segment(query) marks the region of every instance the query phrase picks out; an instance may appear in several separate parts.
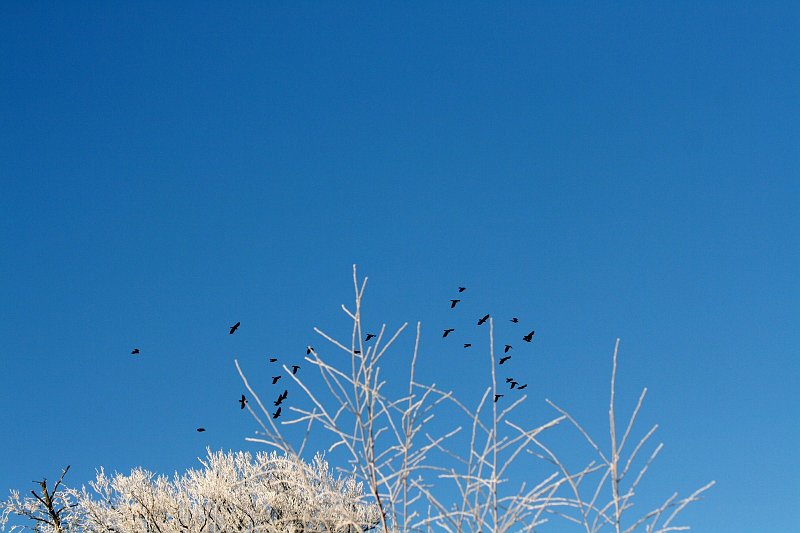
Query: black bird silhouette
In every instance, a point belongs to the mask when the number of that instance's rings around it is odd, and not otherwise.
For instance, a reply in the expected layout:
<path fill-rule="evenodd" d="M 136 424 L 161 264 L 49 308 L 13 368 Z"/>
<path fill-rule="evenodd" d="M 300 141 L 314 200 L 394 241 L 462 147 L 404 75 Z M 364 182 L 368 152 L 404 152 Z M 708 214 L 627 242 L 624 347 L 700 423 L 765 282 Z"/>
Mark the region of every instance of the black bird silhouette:
<path fill-rule="evenodd" d="M 453 332 L 454 330 L 454 328 L 444 329 L 443 337 L 447 337 L 449 333 Z"/>
<path fill-rule="evenodd" d="M 457 303 L 458 303 L 462 300 L 456 299 L 452 299 L 451 301 L 450 299 L 451 305 L 450 307 L 451 309 L 456 307 Z"/>
<path fill-rule="evenodd" d="M 525 384 L 520 386 L 519 385 L 518 390 L 521 390 L 527 387 L 528 385 L 529 384 Z"/>
<path fill-rule="evenodd" d="M 288 390 L 285 389 L 284 391 L 279 397 L 285 400 L 288 396 Z"/>
<path fill-rule="evenodd" d="M 376 335 L 369 333 L 366 334 L 365 342 L 369 342 L 370 340 L 371 339 L 375 337 Z"/>
<path fill-rule="evenodd" d="M 464 343 L 464 348 L 468 348 L 472 346 L 472 344 L 470 343 Z"/>
<path fill-rule="evenodd" d="M 243 409 L 244 409 L 246 404 L 248 403 L 245 397 L 246 396 L 242 394 L 241 398 L 239 401 L 242 410 Z"/>
<path fill-rule="evenodd" d="M 279 395 L 276 401 L 273 402 L 275 406 L 279 406 L 286 398 L 283 395 Z"/>
<path fill-rule="evenodd" d="M 200 427 L 195 431 L 200 432 L 205 432 L 206 430 L 205 428 L 201 427 Z"/>
<path fill-rule="evenodd" d="M 511 358 L 511 356 L 505 356 L 499 360 L 499 364 L 501 365 L 505 363 L 505 362 Z"/>
<path fill-rule="evenodd" d="M 233 334 L 238 328 L 240 326 L 240 322 L 237 322 L 237 323 L 230 327 L 230 329 L 229 334 Z"/>
<path fill-rule="evenodd" d="M 508 377 L 505 379 L 506 383 L 511 383 L 509 382 L 513 381 L 513 378 L 509 377 Z"/>
<path fill-rule="evenodd" d="M 499 398 L 505 396 L 502 394 L 495 394 L 494 396 L 494 400 L 495 404 L 497 402 Z"/>
<path fill-rule="evenodd" d="M 132 355 L 135 355 L 140 354 L 140 350 L 138 348 L 134 348 L 131 352 Z"/>
<path fill-rule="evenodd" d="M 307 346 L 307 355 L 311 354 L 311 353 L 313 349 L 313 347 L 311 346 Z"/>
<path fill-rule="evenodd" d="M 518 382 L 514 381 L 511 381 L 510 384 L 510 388 L 513 389 L 518 385 Z"/>
<path fill-rule="evenodd" d="M 294 365 L 290 368 L 292 368 L 292 373 L 293 375 L 296 374 L 300 367 L 299 365 Z"/>
<path fill-rule="evenodd" d="M 528 335 L 523 336 L 523 340 L 527 342 L 531 342 L 534 335 L 535 335 L 535 331 L 531 331 Z"/>
<path fill-rule="evenodd" d="M 273 357 L 268 360 L 272 363 L 273 363 L 278 361 L 278 359 Z"/>
<path fill-rule="evenodd" d="M 272 383 L 273 385 L 277 383 L 277 381 L 283 376 L 279 375 L 277 376 L 273 376 L 272 379 Z"/>
<path fill-rule="evenodd" d="M 361 354 L 361 351 L 359 350 L 354 350 L 353 353 L 356 354 Z"/>
<path fill-rule="evenodd" d="M 513 346 L 506 344 L 504 349 L 504 353 L 508 353 L 509 350 L 513 348 L 511 347 Z"/>
<path fill-rule="evenodd" d="M 464 292 L 466 289 L 466 287 L 459 287 L 458 290 L 459 293 Z"/>
<path fill-rule="evenodd" d="M 272 414 L 272 418 L 275 419 L 277 419 L 281 414 L 282 407 L 278 407 L 278 409 Z"/>
<path fill-rule="evenodd" d="M 520 320 L 516 317 L 513 317 L 510 321 L 513 323 L 518 323 L 519 321 Z"/>
<path fill-rule="evenodd" d="M 489 319 L 490 315 L 491 314 L 486 314 L 485 316 L 478 320 L 477 325 L 481 325 L 487 321 Z"/>

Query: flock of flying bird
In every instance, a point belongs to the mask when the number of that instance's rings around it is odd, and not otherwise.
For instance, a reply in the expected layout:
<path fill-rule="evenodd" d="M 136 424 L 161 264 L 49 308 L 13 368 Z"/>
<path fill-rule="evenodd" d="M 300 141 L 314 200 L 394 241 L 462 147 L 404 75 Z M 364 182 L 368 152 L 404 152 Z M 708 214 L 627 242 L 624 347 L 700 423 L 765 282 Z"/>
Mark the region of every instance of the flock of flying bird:
<path fill-rule="evenodd" d="M 281 416 L 282 406 L 281 404 L 288 398 L 288 389 L 285 389 L 276 399 L 272 404 L 277 408 L 271 418 L 276 419 Z M 240 409 L 244 409 L 248 402 L 248 401 L 243 393 L 239 399 Z M 240 322 L 237 323 L 230 327 L 229 334 L 234 334 L 240 325 Z M 271 377 L 272 381 L 271 385 L 276 385 L 283 375 L 279 375 Z M 291 365 L 291 371 L 293 375 L 297 373 L 300 368 L 300 365 Z M 268 362 L 273 363 L 279 362 L 277 357 L 270 357 Z M 307 355 L 311 353 L 312 347 L 308 345 L 306 352 Z M 201 431 L 202 427 L 197 430 Z"/>
<path fill-rule="evenodd" d="M 272 404 L 278 409 L 271 415 L 274 420 L 281 416 L 282 404 L 288 397 L 288 389 L 284 389 Z M 509 384 L 511 390 L 524 390 L 529 384 L 521 384 L 512 377 L 506 377 L 505 382 Z M 504 364 L 513 357 L 507 353 L 514 348 L 509 344 L 504 344 L 503 356 L 499 360 L 499 366 Z M 530 344 L 536 332 L 532 330 L 521 338 Z M 487 314 L 476 321 L 479 327 L 488 321 L 491 315 Z M 240 409 L 244 409 L 248 401 L 243 393 L 239 399 Z M 447 338 L 451 333 L 456 332 L 455 328 L 445 328 L 443 332 L 442 338 Z M 229 327 L 229 334 L 234 334 L 240 326 L 240 321 Z M 454 310 L 461 299 L 450 299 L 450 308 Z M 300 365 L 291 365 L 291 371 L 294 376 L 300 369 Z M 276 385 L 283 375 L 272 376 L 272 385 Z M 368 332 L 365 337 L 365 343 L 376 337 L 376 335 Z M 140 355 L 140 348 L 135 348 L 131 351 L 132 355 Z M 494 402 L 498 401 L 505 394 L 494 394 Z M 269 357 L 269 363 L 278 363 L 278 357 Z M 520 320 L 516 317 L 512 317 L 509 321 L 517 325 Z M 458 287 L 458 294 L 466 292 L 466 287 Z M 206 432 L 205 427 L 198 427 L 196 432 Z M 463 348 L 469 348 L 473 345 L 468 342 L 463 344 Z M 308 356 L 314 347 L 308 346 L 306 352 Z M 354 354 L 359 354 L 360 350 L 354 350 Z"/>
<path fill-rule="evenodd" d="M 508 352 L 514 348 L 511 344 L 504 344 L 503 356 L 499 360 L 499 365 L 503 365 L 510 360 L 512 356 Z M 520 390 L 527 388 L 528 384 L 521 384 L 512 377 L 508 377 L 504 380 L 509 385 L 511 390 L 515 389 Z M 531 344 L 536 331 L 532 330 L 527 334 L 522 336 L 522 340 Z M 477 325 L 480 326 L 487 322 L 491 315 L 487 314 L 477 320 Z M 455 309 L 457 305 L 461 302 L 460 298 L 450 299 L 450 309 Z M 447 338 L 451 333 L 455 332 L 455 328 L 447 328 L 443 330 L 442 338 Z M 494 402 L 497 402 L 505 394 L 494 394 Z M 515 324 L 519 323 L 518 317 L 512 317 L 509 321 Z M 466 287 L 458 287 L 458 294 L 462 293 L 466 291 Z M 466 342 L 462 344 L 464 348 L 470 348 L 473 344 Z"/>
<path fill-rule="evenodd" d="M 288 398 L 288 389 L 285 389 L 276 399 L 273 403 L 277 408 L 271 418 L 276 419 L 281 416 L 282 407 L 281 404 Z M 248 402 L 246 397 L 243 393 L 238 401 L 240 405 L 240 409 L 244 409 Z M 237 322 L 229 328 L 229 334 L 234 334 L 240 326 L 242 322 Z M 271 376 L 272 381 L 272 385 L 276 385 L 283 375 Z M 291 365 L 291 370 L 292 374 L 296 374 L 300 368 L 300 365 Z M 140 355 L 140 348 L 134 348 L 130 353 L 133 355 Z M 268 362 L 273 363 L 278 362 L 278 357 L 270 357 Z M 308 346 L 306 352 L 307 355 L 311 353 L 314 347 Z M 203 427 L 198 427 L 196 432 L 204 432 L 207 430 Z M 370 338 L 375 336 L 370 334 Z"/>

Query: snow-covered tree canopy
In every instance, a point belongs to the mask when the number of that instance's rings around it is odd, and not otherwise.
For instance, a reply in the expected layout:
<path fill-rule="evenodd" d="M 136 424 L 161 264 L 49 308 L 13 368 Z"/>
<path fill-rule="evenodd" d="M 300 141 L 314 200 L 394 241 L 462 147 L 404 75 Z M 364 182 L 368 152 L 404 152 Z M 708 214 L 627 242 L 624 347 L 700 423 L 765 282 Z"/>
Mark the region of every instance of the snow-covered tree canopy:
<path fill-rule="evenodd" d="M 209 451 L 201 469 L 192 469 L 171 479 L 137 467 L 128 475 L 116 474 L 109 478 L 101 468 L 89 490 L 66 489 L 59 497 L 63 511 L 59 526 L 39 520 L 30 527 L 43 533 L 69 531 L 137 533 L 218 532 L 358 532 L 371 530 L 380 520 L 377 507 L 363 501 L 363 488 L 351 478 L 333 478 L 327 463 L 318 454 L 310 464 L 274 452 L 252 455 L 246 452 L 228 453 Z M 29 515 L 41 505 L 33 498 L 21 499 L 18 493 L 12 493 L 12 497 L 2 505 L 1 523 L 5 529 L 9 514 Z"/>

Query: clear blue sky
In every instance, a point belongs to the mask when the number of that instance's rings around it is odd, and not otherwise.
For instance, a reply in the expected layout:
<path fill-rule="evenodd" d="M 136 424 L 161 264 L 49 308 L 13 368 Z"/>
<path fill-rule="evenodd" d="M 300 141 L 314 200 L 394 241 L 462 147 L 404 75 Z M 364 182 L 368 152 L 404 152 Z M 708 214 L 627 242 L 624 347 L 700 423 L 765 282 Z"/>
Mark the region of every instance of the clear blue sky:
<path fill-rule="evenodd" d="M 349 332 L 338 305 L 351 300 L 351 264 L 370 277 L 365 312 L 369 324 L 423 321 L 422 377 L 469 394 L 487 385 L 457 350 L 441 351 L 440 328 L 449 320 L 447 302 L 459 284 L 469 287 L 464 314 L 518 315 L 537 330 L 537 347 L 515 364 L 529 379 L 533 420 L 549 414 L 545 396 L 568 408 L 602 439 L 613 339 L 620 337 L 620 412 L 628 413 L 643 386 L 650 388 L 640 431 L 658 421 L 665 448 L 642 490 L 659 499 L 718 480 L 706 500 L 685 511 L 683 522 L 702 532 L 798 531 L 799 467 L 800 247 L 800 10 L 795 3 L 581 3 L 241 4 L 3 2 L 0 8 L 0 426 L 0 497 L 71 464 L 70 484 L 84 484 L 98 466 L 126 472 L 136 464 L 167 473 L 193 466 L 206 447 L 241 450 L 256 427 L 235 401 L 243 390 L 232 362 L 237 356 L 265 390 L 268 353 L 300 361 L 316 324 L 340 336 Z M 234 337 L 226 329 L 238 320 L 243 324 Z M 386 366 L 405 364 L 400 351 Z"/>

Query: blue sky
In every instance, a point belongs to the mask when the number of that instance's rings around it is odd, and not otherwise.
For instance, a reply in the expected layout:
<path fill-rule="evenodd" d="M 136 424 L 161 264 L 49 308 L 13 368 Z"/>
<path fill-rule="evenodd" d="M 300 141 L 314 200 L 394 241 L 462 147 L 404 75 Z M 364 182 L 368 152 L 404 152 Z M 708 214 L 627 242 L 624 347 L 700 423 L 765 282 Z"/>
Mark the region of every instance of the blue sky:
<path fill-rule="evenodd" d="M 269 4 L 85 3 L 79 6 L 5 1 L 0 8 L 0 291 L 0 423 L 0 495 L 56 474 L 68 463 L 73 486 L 89 481 L 96 467 L 126 472 L 136 465 L 167 473 L 193 466 L 205 449 L 258 449 L 243 440 L 257 428 L 235 402 L 243 390 L 233 365 L 234 356 L 267 388 L 267 354 L 300 361 L 317 325 L 342 337 L 350 330 L 338 307 L 352 299 L 351 264 L 369 277 L 364 318 L 373 325 L 423 321 L 421 376 L 469 395 L 486 387 L 485 372 L 466 362 L 463 350 L 443 346 L 439 329 L 453 320 L 447 304 L 457 286 L 466 285 L 463 322 L 492 311 L 504 336 L 516 335 L 502 319 L 516 315 L 537 331 L 536 345 L 514 362 L 529 381 L 531 419 L 550 415 L 544 397 L 568 408 L 602 439 L 614 338 L 620 337 L 619 410 L 629 413 L 642 387 L 650 388 L 639 433 L 657 422 L 665 447 L 643 490 L 654 500 L 690 492 L 714 478 L 718 485 L 682 517 L 696 532 L 792 531 L 799 526 L 798 384 L 800 99 L 798 40 L 800 9 L 791 3 L 665 3 L 636 6 L 607 3 Z M 405 351 L 386 361 L 389 373 L 405 367 Z M 581 442 L 575 434 L 561 445 L 566 449 Z M 238 320 L 243 326 L 231 337 L 226 329 Z"/>

